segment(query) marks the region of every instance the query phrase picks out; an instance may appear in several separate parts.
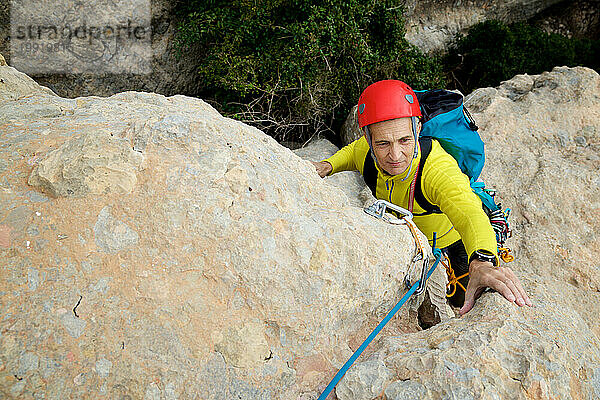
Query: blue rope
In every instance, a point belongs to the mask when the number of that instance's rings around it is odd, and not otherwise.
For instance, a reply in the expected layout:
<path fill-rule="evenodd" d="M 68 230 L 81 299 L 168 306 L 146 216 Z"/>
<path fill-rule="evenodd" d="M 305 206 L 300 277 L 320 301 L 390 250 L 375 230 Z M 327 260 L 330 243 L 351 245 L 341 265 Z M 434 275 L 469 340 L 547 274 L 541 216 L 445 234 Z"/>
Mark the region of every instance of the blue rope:
<path fill-rule="evenodd" d="M 366 348 L 383 328 L 399 310 L 416 290 L 419 286 L 420 280 L 418 280 L 386 316 L 377 326 L 354 353 L 338 372 L 331 381 L 317 400 L 325 400 L 337 384 L 343 377 L 347 371 Z M 441 258 L 442 254 L 440 249 L 433 247 L 433 254 L 437 257 L 433 265 L 428 272 L 425 279 L 427 280 L 436 268 Z M 434 239 L 434 247 L 435 245 L 435 237 Z"/>

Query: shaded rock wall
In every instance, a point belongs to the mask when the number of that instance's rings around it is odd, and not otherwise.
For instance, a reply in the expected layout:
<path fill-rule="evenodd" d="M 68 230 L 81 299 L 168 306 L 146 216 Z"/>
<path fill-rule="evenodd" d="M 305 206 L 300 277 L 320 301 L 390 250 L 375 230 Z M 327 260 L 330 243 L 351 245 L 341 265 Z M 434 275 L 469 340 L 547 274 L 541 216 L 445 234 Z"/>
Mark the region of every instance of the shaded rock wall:
<path fill-rule="evenodd" d="M 467 1 L 445 0 L 426 0 L 422 1 L 407 0 L 407 13 L 406 36 L 407 40 L 425 52 L 430 53 L 444 52 L 446 48 L 454 39 L 458 33 L 464 33 L 472 26 L 478 23 L 493 19 L 509 23 L 528 20 L 549 7 L 560 2 L 560 0 L 520 0 L 507 2 L 503 1 L 477 0 Z"/>
<path fill-rule="evenodd" d="M 530 21 L 546 32 L 555 33 L 571 38 L 587 38 L 595 40 L 600 39 L 600 2 L 597 0 L 576 0 L 574 1 L 563 1 L 550 7 L 534 17 Z"/>

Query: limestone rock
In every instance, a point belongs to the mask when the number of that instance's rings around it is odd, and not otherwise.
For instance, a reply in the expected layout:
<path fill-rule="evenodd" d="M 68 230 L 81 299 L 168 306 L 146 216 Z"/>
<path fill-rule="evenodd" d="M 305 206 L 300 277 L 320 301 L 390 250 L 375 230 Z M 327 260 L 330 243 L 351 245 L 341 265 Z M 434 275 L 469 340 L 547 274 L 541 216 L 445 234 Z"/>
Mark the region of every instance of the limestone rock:
<path fill-rule="evenodd" d="M 94 226 L 95 242 L 103 251 L 110 253 L 115 253 L 125 248 L 136 245 L 139 239 L 139 235 L 124 223 L 115 219 L 110 213 L 110 207 L 106 205 L 100 212 L 97 220 Z"/>
<path fill-rule="evenodd" d="M 559 34 L 569 38 L 585 38 L 593 40 L 600 38 L 600 15 L 598 11 L 598 4 L 597 0 L 576 0 L 567 2 L 560 2 L 549 8 L 544 10 L 528 22 L 549 33 Z"/>
<path fill-rule="evenodd" d="M 107 132 L 103 134 L 95 134 L 86 132 L 65 142 L 58 148 L 48 153 L 47 157 L 37 163 L 34 168 L 28 181 L 31 186 L 38 187 L 54 197 L 79 197 L 91 194 L 99 194 L 114 193 L 123 194 L 131 192 L 137 182 L 136 173 L 143 160 L 141 153 L 134 151 L 130 143 L 126 140 L 117 138 Z"/>
<path fill-rule="evenodd" d="M 357 114 L 357 104 L 350 111 L 346 120 L 342 126 L 340 132 L 340 136 L 343 144 L 347 145 L 360 138 L 363 134 L 360 129 L 358 125 Z"/>
<path fill-rule="evenodd" d="M 215 341 L 215 350 L 222 354 L 224 358 L 227 362 L 235 367 L 242 368 L 248 368 L 262 365 L 271 355 L 265 334 L 265 324 L 258 321 L 250 321 L 239 327 L 229 327 L 225 334 L 217 334 Z"/>
<path fill-rule="evenodd" d="M 346 374 L 342 382 L 337 386 L 336 391 L 337 396 L 341 398 L 364 399 L 370 399 L 377 398 L 384 390 L 388 383 L 392 380 L 393 372 L 387 368 L 383 362 L 379 360 L 370 360 L 358 364 L 350 371 Z"/>
<path fill-rule="evenodd" d="M 0 110 L 0 392 L 5 398 L 145 398 L 276 399 L 315 398 L 336 371 L 406 291 L 403 283 L 415 245 L 407 227 L 387 225 L 365 214 L 344 191 L 319 178 L 313 166 L 256 129 L 223 117 L 201 99 L 132 92 L 101 98 L 64 99 L 33 86 L 26 97 L 8 91 Z M 515 80 L 466 99 L 486 143 L 487 161 L 483 176 L 488 186 L 498 188 L 503 207 L 512 207 L 512 248 L 518 259 L 510 266 L 524 283 L 536 308 L 518 309 L 495 293 L 484 293 L 473 310 L 464 317 L 448 319 L 424 331 L 417 325 L 419 310 L 427 295 L 412 298 L 356 363 L 336 393 L 340 400 L 418 395 L 424 398 L 536 398 L 593 399 L 600 393 L 600 351 L 598 255 L 599 197 L 600 76 L 590 69 L 561 67 L 543 74 Z M 80 147 L 72 145 L 88 135 L 109 148 L 116 143 L 128 143 L 127 151 L 143 154 L 143 162 L 134 164 L 136 181 L 129 192 L 82 193 L 77 197 L 48 197 L 26 183 L 34 169 L 62 149 L 65 161 L 75 159 Z M 438 268 L 428 287 L 430 302 L 443 296 L 445 272 Z M 8 67 L 0 67 L 0 77 L 16 76 L 15 92 L 30 83 Z M 36 110 L 57 110 L 35 118 Z M 117 183 L 122 175 L 112 175 L 109 184 Z"/>
<path fill-rule="evenodd" d="M 416 247 L 407 227 L 388 225 L 364 213 L 343 191 L 317 176 L 314 167 L 258 130 L 222 116 L 202 100 L 181 96 L 166 97 L 151 93 L 127 92 L 108 97 L 64 99 L 31 84 L 27 97 L 22 90 L 31 80 L 9 67 L 0 67 L 0 78 L 16 79 L 0 108 L 0 333 L 0 397 L 97 398 L 163 398 L 264 399 L 309 397 L 322 386 L 407 290 L 403 281 Z M 424 295 L 413 299 L 384 330 L 389 335 L 420 331 L 417 314 Z M 439 268 L 432 279 L 444 281 L 445 273 Z"/>
<path fill-rule="evenodd" d="M 385 395 L 387 399 L 392 400 L 420 400 L 426 398 L 427 391 L 425 387 L 421 383 L 409 380 L 404 381 L 396 381 L 388 385 L 385 389 Z"/>
<path fill-rule="evenodd" d="M 359 207 L 364 207 L 372 204 L 375 199 L 366 185 L 362 177 L 358 171 L 345 171 L 323 178 L 326 182 L 342 190 L 348 198 L 351 205 Z M 336 153 L 339 149 L 330 142 L 324 139 L 310 142 L 305 147 L 295 150 L 293 152 L 305 160 L 312 161 L 320 161 L 325 159 Z"/>
<path fill-rule="evenodd" d="M 0 73 L 2 80 L 0 83 L 0 109 L 4 115 L 4 111 L 7 101 L 14 100 L 34 94 L 40 93 L 51 95 L 55 94 L 48 88 L 38 85 L 33 79 L 26 75 L 7 65 L 0 63 Z"/>
<path fill-rule="evenodd" d="M 499 94 L 512 100 L 518 100 L 524 95 L 530 92 L 533 88 L 534 81 L 532 77 L 526 74 L 518 75 L 510 80 L 502 82 L 499 88 Z"/>

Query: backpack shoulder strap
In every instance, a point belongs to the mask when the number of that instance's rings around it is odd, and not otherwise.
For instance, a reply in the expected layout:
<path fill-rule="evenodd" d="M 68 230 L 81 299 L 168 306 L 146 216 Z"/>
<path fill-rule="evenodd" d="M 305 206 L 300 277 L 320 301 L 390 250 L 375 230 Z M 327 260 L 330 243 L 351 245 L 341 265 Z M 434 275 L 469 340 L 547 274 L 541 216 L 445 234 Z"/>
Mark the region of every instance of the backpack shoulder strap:
<path fill-rule="evenodd" d="M 415 214 L 418 215 L 426 215 L 434 213 L 442 213 L 440 209 L 436 206 L 430 203 L 425 197 L 422 191 L 421 185 L 422 171 L 423 171 L 425 162 L 431 151 L 432 145 L 432 138 L 427 136 L 419 138 L 419 142 L 421 149 L 421 160 L 420 158 L 418 173 L 416 179 L 414 198 L 417 203 L 425 212 L 421 214 Z"/>
<path fill-rule="evenodd" d="M 363 177 L 366 184 L 371 191 L 374 197 L 376 197 L 376 193 L 377 179 L 378 172 L 373 158 L 370 149 L 366 154 L 363 169 Z"/>

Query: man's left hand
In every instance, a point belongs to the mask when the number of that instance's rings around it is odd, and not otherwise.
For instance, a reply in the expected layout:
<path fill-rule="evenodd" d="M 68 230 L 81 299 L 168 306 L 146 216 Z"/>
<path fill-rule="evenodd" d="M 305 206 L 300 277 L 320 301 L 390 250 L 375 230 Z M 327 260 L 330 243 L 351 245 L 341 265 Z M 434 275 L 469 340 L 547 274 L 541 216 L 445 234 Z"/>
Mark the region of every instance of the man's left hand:
<path fill-rule="evenodd" d="M 497 291 L 509 301 L 515 303 L 519 306 L 523 306 L 527 305 L 531 307 L 532 303 L 515 274 L 509 267 L 496 267 L 490 262 L 474 260 L 470 263 L 469 270 L 469 276 L 470 276 L 465 295 L 464 305 L 459 312 L 461 316 L 468 312 L 473 308 L 475 301 L 483 292 L 488 287 Z"/>
<path fill-rule="evenodd" d="M 330 174 L 332 170 L 332 166 L 328 161 L 324 161 L 318 162 L 311 161 L 311 162 L 315 167 L 320 177 L 322 178 Z"/>

